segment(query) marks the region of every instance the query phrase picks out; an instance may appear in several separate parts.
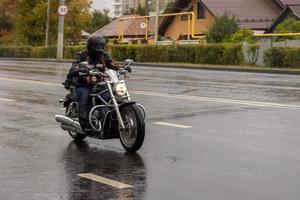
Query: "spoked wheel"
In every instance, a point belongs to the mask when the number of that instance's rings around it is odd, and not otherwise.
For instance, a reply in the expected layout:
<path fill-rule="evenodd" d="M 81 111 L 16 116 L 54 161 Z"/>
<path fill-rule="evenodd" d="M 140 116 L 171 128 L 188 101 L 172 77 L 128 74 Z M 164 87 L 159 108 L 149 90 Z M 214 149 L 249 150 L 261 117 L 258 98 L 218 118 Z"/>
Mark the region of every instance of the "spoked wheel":
<path fill-rule="evenodd" d="M 65 115 L 70 118 L 74 120 L 78 121 L 78 108 L 76 103 L 75 102 L 71 102 L 67 107 L 66 110 Z M 85 139 L 86 137 L 86 135 L 79 134 L 73 131 L 68 131 L 69 135 L 76 141 L 80 141 Z"/>
<path fill-rule="evenodd" d="M 145 134 L 145 122 L 143 117 L 143 113 L 141 111 L 137 106 L 138 105 L 128 105 L 121 110 L 121 114 L 124 124 L 125 128 L 123 129 L 119 128 L 120 138 L 121 143 L 125 150 L 129 152 L 135 152 L 140 149 L 143 143 Z"/>

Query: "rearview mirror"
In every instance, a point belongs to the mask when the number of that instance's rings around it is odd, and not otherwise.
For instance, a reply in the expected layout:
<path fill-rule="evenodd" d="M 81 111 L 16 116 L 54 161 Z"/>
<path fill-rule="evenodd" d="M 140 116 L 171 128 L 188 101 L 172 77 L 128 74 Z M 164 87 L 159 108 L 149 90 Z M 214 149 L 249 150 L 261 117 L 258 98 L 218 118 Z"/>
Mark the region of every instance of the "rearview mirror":
<path fill-rule="evenodd" d="M 127 64 L 132 64 L 134 61 L 131 59 L 126 59 L 125 62 Z"/>

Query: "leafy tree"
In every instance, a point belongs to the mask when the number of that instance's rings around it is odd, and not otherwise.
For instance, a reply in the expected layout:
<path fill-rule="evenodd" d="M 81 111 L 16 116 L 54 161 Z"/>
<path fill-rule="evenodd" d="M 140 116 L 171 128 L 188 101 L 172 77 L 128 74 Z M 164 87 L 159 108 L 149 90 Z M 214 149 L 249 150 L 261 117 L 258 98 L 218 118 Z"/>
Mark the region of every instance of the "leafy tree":
<path fill-rule="evenodd" d="M 17 43 L 33 45 L 33 46 L 44 45 L 45 35 L 47 14 L 47 0 L 21 0 L 17 7 L 17 14 L 15 22 L 15 27 L 16 37 Z M 81 30 L 82 30 L 89 25 L 91 17 L 89 10 L 91 2 L 90 0 L 66 0 L 66 4 L 68 7 L 68 13 L 65 17 L 65 23 L 64 27 L 65 39 L 71 40 L 75 43 L 79 42 L 81 38 Z M 52 1 L 51 2 L 50 36 L 50 43 L 56 44 L 57 35 L 58 17 L 57 11 L 58 7 L 58 1 Z"/>
<path fill-rule="evenodd" d="M 254 32 L 250 29 L 247 28 L 244 28 L 240 29 L 240 30 L 236 32 L 231 35 L 229 41 L 232 42 L 241 42 L 245 41 L 249 43 L 254 43 L 255 41 Z"/>
<path fill-rule="evenodd" d="M 300 31 L 300 20 L 298 20 L 291 18 L 289 18 L 285 20 L 280 24 L 276 27 L 275 32 L 278 33 L 299 33 Z M 292 39 L 299 39 L 300 37 L 288 36 L 290 37 L 284 37 L 279 39 L 279 40 Z"/>
<path fill-rule="evenodd" d="M 13 31 L 14 25 L 13 27 L 13 22 L 15 18 L 16 6 L 18 1 L 5 0 L 1 0 L 0 3 L 0 43 L 8 43 L 12 41 L 13 37 Z"/>
<path fill-rule="evenodd" d="M 109 15 L 109 10 L 107 9 L 103 9 L 102 11 L 98 10 L 94 10 L 92 14 L 93 14 L 91 21 L 91 22 L 90 26 L 85 29 L 87 32 L 92 33 L 94 32 L 105 25 L 112 21 L 112 19 Z"/>
<path fill-rule="evenodd" d="M 208 43 L 209 42 L 222 42 L 229 41 L 231 35 L 235 33 L 239 30 L 239 26 L 234 16 L 233 17 L 230 13 L 226 12 L 221 16 L 216 17 L 215 22 L 209 29 L 209 30 L 206 34 Z"/>
<path fill-rule="evenodd" d="M 296 33 L 300 32 L 300 20 L 298 20 L 291 18 L 289 18 L 285 20 L 280 24 L 276 27 L 275 32 L 280 33 Z"/>
<path fill-rule="evenodd" d="M 147 15 L 146 14 L 146 8 L 144 7 L 140 4 L 139 4 L 136 11 L 136 14 L 143 16 Z"/>
<path fill-rule="evenodd" d="M 91 0 L 68 0 L 67 3 L 68 9 L 69 11 L 65 18 L 65 35 L 66 39 L 70 39 L 71 40 L 76 44 L 78 44 L 81 38 L 81 32 L 82 30 L 86 30 L 87 27 L 89 27 L 91 22 L 92 16 L 90 12 Z"/>

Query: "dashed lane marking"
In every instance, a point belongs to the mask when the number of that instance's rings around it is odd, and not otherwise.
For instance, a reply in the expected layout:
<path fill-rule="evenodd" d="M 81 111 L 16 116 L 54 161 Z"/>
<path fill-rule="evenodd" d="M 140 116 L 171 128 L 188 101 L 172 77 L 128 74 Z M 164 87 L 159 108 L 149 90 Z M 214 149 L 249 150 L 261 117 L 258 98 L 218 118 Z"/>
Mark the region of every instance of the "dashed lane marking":
<path fill-rule="evenodd" d="M 300 105 L 281 104 L 277 103 L 262 102 L 254 101 L 239 100 L 231 99 L 217 98 L 209 97 L 197 96 L 179 95 L 175 94 L 161 93 L 146 91 L 141 91 L 135 90 L 131 93 L 135 94 L 147 96 L 153 96 L 158 97 L 171 98 L 187 100 L 201 101 L 208 102 L 224 103 L 228 104 L 232 104 L 245 105 L 259 107 L 281 108 L 291 109 L 300 110 Z"/>
<path fill-rule="evenodd" d="M 189 126 L 177 124 L 162 122 L 154 122 L 154 124 L 160 125 L 173 127 L 187 129 L 188 128 L 192 128 L 192 126 Z"/>
<path fill-rule="evenodd" d="M 13 99 L 1 98 L 0 97 L 0 101 L 11 102 L 15 102 L 17 101 Z"/>
<path fill-rule="evenodd" d="M 95 181 L 101 183 L 114 187 L 119 189 L 132 188 L 133 188 L 133 186 L 116 181 L 99 176 L 91 173 L 85 173 L 83 174 L 78 174 L 78 176 Z"/>

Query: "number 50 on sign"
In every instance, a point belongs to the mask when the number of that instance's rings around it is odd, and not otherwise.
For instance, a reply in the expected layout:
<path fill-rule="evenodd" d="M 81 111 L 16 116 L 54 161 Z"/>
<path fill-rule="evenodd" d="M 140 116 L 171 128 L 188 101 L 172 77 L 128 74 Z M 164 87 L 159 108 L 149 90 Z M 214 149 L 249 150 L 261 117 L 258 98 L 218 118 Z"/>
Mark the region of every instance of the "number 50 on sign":
<path fill-rule="evenodd" d="M 59 6 L 58 11 L 59 14 L 63 16 L 67 14 L 68 10 L 67 6 L 63 5 L 61 6 Z"/>

